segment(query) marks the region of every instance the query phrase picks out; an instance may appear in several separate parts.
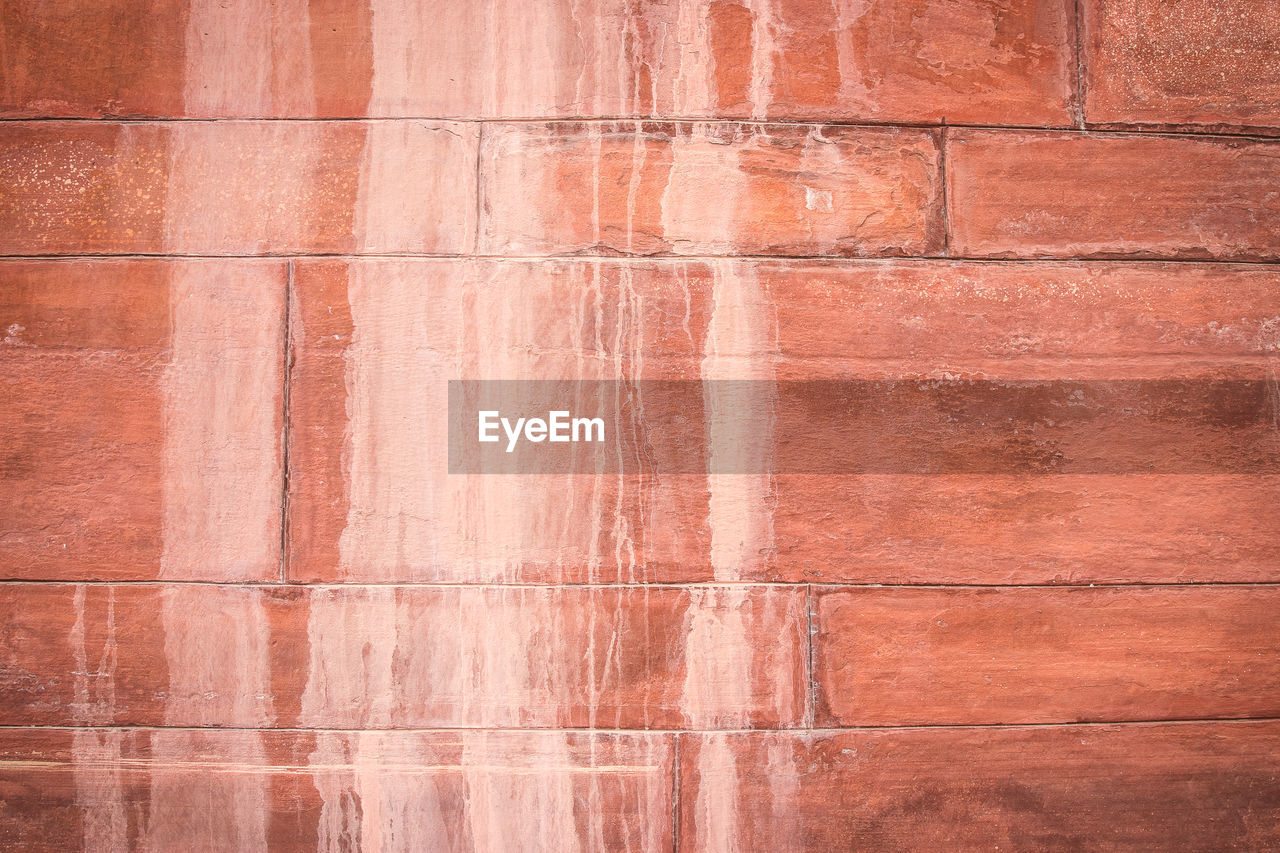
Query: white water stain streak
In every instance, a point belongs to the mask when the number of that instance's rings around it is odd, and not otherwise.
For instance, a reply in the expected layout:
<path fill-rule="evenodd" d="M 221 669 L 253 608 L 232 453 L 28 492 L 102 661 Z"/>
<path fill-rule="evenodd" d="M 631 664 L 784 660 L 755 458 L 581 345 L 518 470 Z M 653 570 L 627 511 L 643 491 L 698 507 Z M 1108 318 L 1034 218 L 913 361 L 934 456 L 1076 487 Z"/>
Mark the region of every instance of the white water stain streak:
<path fill-rule="evenodd" d="M 161 578 L 226 580 L 268 576 L 279 567 L 280 407 L 283 296 L 279 272 L 264 264 L 189 262 L 175 265 L 171 278 L 171 357 L 164 374 L 163 527 Z M 270 689 L 269 626 L 258 591 L 237 587 L 174 585 L 159 590 L 159 611 L 169 683 L 164 708 L 166 725 L 269 726 L 275 721 Z M 153 775 L 148 843 L 158 850 L 189 844 L 190 833 L 210 833 L 214 849 L 265 849 L 270 792 L 265 773 L 246 777 L 233 785 L 211 783 L 206 797 L 192 798 L 189 779 L 175 773 Z M 155 761 L 186 760 L 186 742 L 159 737 L 154 745 Z M 199 808 L 220 816 L 206 827 L 183 814 Z"/>
<path fill-rule="evenodd" d="M 668 38 L 674 56 L 672 60 L 676 69 L 672 85 L 670 112 L 677 115 L 696 114 L 707 110 L 707 105 L 716 103 L 715 62 L 708 25 L 711 10 L 709 0 L 688 0 L 678 4 L 674 33 Z"/>
<path fill-rule="evenodd" d="M 754 817 L 768 812 L 781 837 L 787 837 L 786 829 L 798 827 L 798 817 L 795 813 L 802 769 L 796 761 L 797 741 L 792 735 L 774 736 L 766 734 L 764 763 L 754 762 L 745 767 L 740 766 L 740 750 L 745 744 L 740 734 L 708 733 L 698 736 L 696 795 L 692 802 L 695 849 L 709 853 L 738 853 L 743 850 L 744 821 L 740 812 L 744 804 Z M 766 779 L 767 785 L 743 784 L 743 776 L 748 774 L 753 779 Z M 744 792 L 749 792 L 752 801 L 743 804 Z"/>
<path fill-rule="evenodd" d="M 126 733 L 118 729 L 96 729 L 76 728 L 72 734 L 72 759 L 76 806 L 80 814 L 83 849 L 87 851 L 126 851 L 131 849 L 122 766 L 122 746 Z"/>
<path fill-rule="evenodd" d="M 759 120 L 767 118 L 772 101 L 773 77 L 775 66 L 779 58 L 779 49 L 775 41 L 775 35 L 784 25 L 772 0 L 747 0 L 752 13 L 752 40 L 751 77 L 749 95 L 752 106 L 752 118 Z"/>
<path fill-rule="evenodd" d="M 357 252 L 439 251 L 441 247 L 469 248 L 475 231 L 475 206 L 469 201 L 475 194 L 475 176 L 470 154 L 478 134 L 475 124 L 443 124 L 407 120 L 371 122 L 363 125 L 364 141 L 359 182 L 353 215 L 353 242 Z"/>
<path fill-rule="evenodd" d="M 522 768 L 543 769 L 534 785 L 525 774 L 513 774 L 493 763 L 511 760 L 504 749 L 490 745 L 490 739 L 509 740 L 501 733 L 475 732 L 463 740 L 462 763 L 469 768 L 464 773 L 466 793 L 466 818 L 475 850 L 498 851 L 562 851 L 572 853 L 583 849 L 575 817 L 576 798 L 571 774 L 553 771 L 573 764 L 564 736 L 541 737 L 531 740 L 519 760 Z"/>
<path fill-rule="evenodd" d="M 311 760 L 316 785 L 327 805 L 320 822 L 318 852 L 333 853 L 355 849 L 387 851 L 507 851 L 661 850 L 670 811 L 670 779 L 662 772 L 665 750 L 661 738 L 635 737 L 620 757 L 618 745 L 602 742 L 611 735 L 594 736 L 585 744 L 582 737 L 561 732 L 460 731 L 453 734 L 370 732 L 320 733 Z"/>
<path fill-rule="evenodd" d="M 797 626 L 801 623 L 800 600 L 791 589 L 776 587 L 735 585 L 688 588 L 688 600 L 684 623 L 684 680 L 680 703 L 687 727 L 695 729 L 749 729 L 769 720 L 786 721 L 799 719 L 804 701 L 795 688 L 797 674 L 803 671 Z M 779 629 L 792 635 L 780 638 L 777 645 L 760 645 L 760 639 Z"/>
<path fill-rule="evenodd" d="M 396 724 L 397 693 L 408 700 L 409 683 L 398 684 L 393 674 L 393 664 L 398 645 L 397 592 L 394 588 L 370 587 L 354 587 L 342 589 L 316 589 L 310 597 L 308 632 L 310 658 L 299 721 L 303 726 L 386 727 Z M 418 637 L 416 643 L 425 644 L 429 637 Z M 326 800 L 326 810 L 333 805 Z"/>
<path fill-rule="evenodd" d="M 352 341 L 344 352 L 348 410 L 343 459 L 348 501 L 347 522 L 339 538 L 340 570 L 346 578 L 482 582 L 555 579 L 562 570 L 582 579 L 636 572 L 633 531 L 617 529 L 617 505 L 600 500 L 609 491 L 603 478 L 568 475 L 513 477 L 448 474 L 448 380 L 460 378 L 618 378 L 640 362 L 629 355 L 644 345 L 637 318 L 645 309 L 625 279 L 603 285 L 606 293 L 592 295 L 594 268 L 548 271 L 538 266 L 462 261 L 400 262 L 352 262 L 347 294 L 353 323 Z M 610 531 L 620 532 L 609 552 L 601 548 Z M 595 329 L 600 341 L 583 341 L 583 328 Z"/>
<path fill-rule="evenodd" d="M 75 668 L 72 674 L 74 698 L 69 708 L 73 722 L 77 725 L 109 725 L 115 721 L 115 676 L 118 653 L 115 614 L 116 587 L 88 587 L 78 584 L 72 597 L 76 615 L 69 641 L 75 660 Z M 90 611 L 93 605 L 99 605 L 104 594 L 106 601 L 106 635 L 100 649 L 90 649 L 87 635 L 89 624 L 96 623 Z M 94 600 L 91 604 L 88 600 L 92 591 Z"/>
<path fill-rule="evenodd" d="M 191 0 L 188 6 L 185 52 L 184 106 L 188 115 L 258 117 L 315 115 L 315 106 L 310 39 L 309 3 L 305 0 L 239 0 L 233 4 L 220 0 Z"/>
<path fill-rule="evenodd" d="M 153 851 L 193 850 L 208 851 L 267 851 L 271 792 L 266 753 L 259 732 L 236 732 L 229 738 L 225 732 L 191 730 L 156 730 L 150 734 L 152 762 L 150 796 L 137 849 Z M 250 772 L 192 772 L 191 766 L 231 757 Z M 177 769 L 166 770 L 164 764 L 179 764 Z"/>
<path fill-rule="evenodd" d="M 775 395 L 770 386 L 778 359 L 776 321 L 773 307 L 754 269 L 728 260 L 713 263 L 712 310 L 700 375 L 704 379 L 710 465 L 733 473 L 710 473 L 709 523 L 711 530 L 711 563 L 717 581 L 745 580 L 765 566 L 774 546 L 772 517 L 773 487 L 768 468 L 773 440 Z"/>
<path fill-rule="evenodd" d="M 80 813 L 84 850 L 123 851 L 129 849 L 128 824 L 121 767 L 123 734 L 120 730 L 77 728 L 72 731 L 71 761 L 76 806 Z M 86 601 L 90 592 L 97 593 L 99 589 L 76 585 L 74 596 L 76 618 L 69 641 L 75 658 L 74 699 L 70 708 L 73 723 L 78 726 L 109 725 L 115 721 L 115 673 L 117 662 L 117 642 L 115 615 L 115 587 L 106 587 L 106 636 L 100 649 L 90 648 L 86 637 L 91 605 Z"/>
<path fill-rule="evenodd" d="M 283 332 L 283 298 L 279 271 L 265 265 L 195 261 L 174 263 L 171 274 L 171 356 L 164 373 L 163 536 L 160 577 L 188 580 L 231 580 L 259 578 L 275 571 L 279 560 L 279 506 L 282 473 L 280 461 L 280 398 L 283 379 L 279 350 Z"/>
<path fill-rule="evenodd" d="M 349 302 L 353 328 L 351 342 L 345 352 L 347 413 L 343 465 L 348 492 L 348 519 L 339 540 L 340 570 L 367 580 L 391 580 L 411 576 L 429 576 L 431 568 L 454 557 L 444 533 L 455 523 L 447 492 L 447 381 L 451 377 L 448 335 L 456 309 L 448 304 L 448 291 L 433 274 L 441 268 L 430 266 L 418 277 L 402 266 L 353 263 L 350 268 Z"/>
<path fill-rule="evenodd" d="M 177 584 L 160 588 L 160 620 L 164 628 L 164 648 L 169 674 L 164 716 L 164 724 L 180 726 L 225 725 L 240 727 L 269 726 L 276 722 L 270 683 L 270 630 L 260 588 Z"/>
<path fill-rule="evenodd" d="M 164 650 L 169 676 L 163 723 L 174 726 L 230 725 L 240 727 L 271 727 L 276 721 L 271 695 L 269 625 L 258 588 L 177 584 L 160 589 L 160 622 L 164 627 Z M 193 774 L 189 772 L 152 772 L 144 850 L 203 849 L 266 850 L 271 793 L 268 774 Z M 152 757 L 156 764 L 197 762 L 200 749 L 216 748 L 216 741 L 205 742 L 207 735 L 195 730 L 153 734 Z M 265 764 L 261 732 L 244 732 L 245 759 L 254 767 Z"/>
<path fill-rule="evenodd" d="M 738 844 L 739 832 L 737 799 L 740 793 L 739 778 L 736 755 L 729 741 L 729 735 L 710 733 L 701 736 L 698 751 L 696 797 L 693 804 L 693 823 L 696 834 L 695 849 L 709 853 L 736 853 L 741 849 Z"/>

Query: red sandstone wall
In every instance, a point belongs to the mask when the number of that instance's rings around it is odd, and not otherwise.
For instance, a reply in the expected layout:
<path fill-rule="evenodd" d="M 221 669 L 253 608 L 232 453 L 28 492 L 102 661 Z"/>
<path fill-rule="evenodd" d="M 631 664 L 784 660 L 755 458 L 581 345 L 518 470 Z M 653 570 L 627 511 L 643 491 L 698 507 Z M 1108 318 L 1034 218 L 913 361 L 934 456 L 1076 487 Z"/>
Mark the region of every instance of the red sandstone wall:
<path fill-rule="evenodd" d="M 463 377 L 1274 379 L 1280 328 L 1280 11 L 1267 0 L 374 0 L 368 5 L 322 0 L 9 0 L 0 22 L 0 363 L 0 848 L 28 850 L 643 850 L 1278 849 L 1280 826 L 1280 473 L 1243 466 L 1229 473 L 470 477 L 445 473 L 444 382 Z"/>

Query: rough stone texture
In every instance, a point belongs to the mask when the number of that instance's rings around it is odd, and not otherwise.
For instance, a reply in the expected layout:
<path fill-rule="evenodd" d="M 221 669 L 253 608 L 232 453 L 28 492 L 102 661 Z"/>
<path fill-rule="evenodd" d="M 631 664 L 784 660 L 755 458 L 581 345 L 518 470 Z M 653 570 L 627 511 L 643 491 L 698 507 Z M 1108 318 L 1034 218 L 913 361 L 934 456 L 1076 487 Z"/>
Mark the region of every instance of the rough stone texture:
<path fill-rule="evenodd" d="M 1275 190 L 1280 169 L 1280 142 L 1191 137 L 956 131 L 949 136 L 947 170 L 951 253 L 962 256 L 1001 257 L 1148 257 L 1271 260 L 1280 258 L 1280 194 Z"/>
<path fill-rule="evenodd" d="M 1280 706 L 1280 669 L 1274 620 L 1279 596 L 1273 587 L 1187 587 L 1032 589 L 815 589 L 814 644 L 818 725 L 877 725 L 1039 723 L 1277 716 Z"/>
<path fill-rule="evenodd" d="M 1276 360 L 1280 347 L 1280 151 L 1275 20 L 1262 0 L 286 0 L 8 0 L 0 15 L 0 443 L 0 849 L 417 851 L 1260 850 L 1280 848 L 1280 756 Z M 657 440 L 611 445 L 639 474 L 447 474 L 446 379 L 621 379 L 629 414 Z M 772 473 L 671 473 L 667 463 L 765 459 Z M 697 393 L 658 400 L 639 391 L 649 379 L 685 380 Z M 820 458 L 814 441 L 837 437 L 822 474 L 779 473 Z M 719 380 L 755 380 L 740 397 Z"/>
<path fill-rule="evenodd" d="M 781 476 L 776 479 L 776 509 L 772 518 L 776 570 L 763 572 L 763 578 L 866 583 L 1053 584 L 1193 582 L 1276 582 L 1276 528 L 1269 509 L 1280 497 L 1280 478 L 1273 475 L 1081 475 L 871 475 L 847 477 Z"/>
<path fill-rule="evenodd" d="M 0 261 L 0 355 L 7 404 L 0 411 L 0 513 L 4 518 L 0 547 L 0 577 L 50 579 L 145 579 L 262 580 L 279 578 L 281 525 L 285 264 L 266 261 L 163 261 L 157 260 L 25 261 Z"/>
<path fill-rule="evenodd" d="M 1081 5 L 1083 16 L 1086 119 L 1092 124 L 1187 126 L 1280 132 L 1280 17 L 1269 4 L 1245 0 L 1086 0 Z"/>
<path fill-rule="evenodd" d="M 0 182 L 7 190 L 0 198 L 0 254 L 207 254 L 224 255 L 305 252 L 403 252 L 454 253 L 469 250 L 474 230 L 474 126 L 460 124 L 267 122 L 111 124 L 99 123 L 13 122 L 0 125 Z"/>
<path fill-rule="evenodd" d="M 849 731 L 843 732 L 690 734 L 680 738 L 679 850 L 838 850 L 852 846 L 873 850 L 1039 850 L 1268 849 L 1280 845 L 1280 724 L 1269 721 L 1207 724 Z"/>
<path fill-rule="evenodd" d="M 1068 5 L 1060 0 L 910 0 L 742 2 L 735 0 L 547 0 L 530 7 L 526 0 L 431 3 L 424 0 L 374 0 L 370 3 L 170 0 L 143 8 L 124 0 L 100 0 L 90 8 L 67 1 L 16 0 L 5 5 L 0 32 L 13 59 L 0 82 L 0 113 L 19 116 L 348 117 L 716 117 L 972 123 L 1059 126 L 1069 123 L 1074 46 Z"/>
<path fill-rule="evenodd" d="M 376 260 L 299 262 L 295 265 L 290 460 L 291 578 L 322 581 L 569 582 L 741 580 L 1013 583 L 1275 579 L 1277 528 L 1266 508 L 1277 498 L 1280 477 L 1236 472 L 1042 476 L 906 475 L 626 478 L 564 476 L 466 478 L 448 474 L 446 458 L 446 379 L 594 378 L 617 379 L 701 378 L 856 379 L 972 377 L 1011 379 L 1165 379 L 1266 378 L 1278 341 L 1279 274 L 1262 267 L 1176 264 L 610 260 Z M 804 409 L 773 413 L 793 421 Z"/>
<path fill-rule="evenodd" d="M 170 850 L 268 850 L 277 851 L 429 849 L 435 851 L 600 849 L 659 853 L 672 849 L 673 739 L 671 735 L 550 732 L 325 732 L 83 728 L 0 732 L 0 782 L 7 807 L 0 811 L 0 846 L 33 851 L 143 849 Z"/>
<path fill-rule="evenodd" d="M 942 246 L 941 189 L 938 140 L 933 132 L 788 125 L 611 123 L 490 125 L 481 149 L 482 189 L 481 252 L 514 255 L 593 253 L 712 255 L 751 254 L 866 256 L 935 254 Z"/>
<path fill-rule="evenodd" d="M 0 607 L 6 628 L 0 643 L 7 678 L 0 688 L 0 720 L 3 724 L 120 725 L 346 728 L 494 727 L 705 728 L 795 727 L 805 720 L 807 695 L 806 597 L 804 588 L 736 585 L 686 588 L 613 586 L 402 587 L 372 586 L 299 587 L 186 584 L 152 585 L 0 585 Z"/>

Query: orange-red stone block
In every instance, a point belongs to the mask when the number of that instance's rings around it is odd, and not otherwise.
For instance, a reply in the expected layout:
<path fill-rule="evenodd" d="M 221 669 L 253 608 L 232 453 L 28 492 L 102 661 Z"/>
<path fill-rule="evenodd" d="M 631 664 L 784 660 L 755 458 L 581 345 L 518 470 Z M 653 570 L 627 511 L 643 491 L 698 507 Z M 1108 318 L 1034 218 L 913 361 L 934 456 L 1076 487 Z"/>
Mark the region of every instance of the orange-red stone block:
<path fill-rule="evenodd" d="M 927 130 L 850 128 L 829 126 L 683 123 L 550 123 L 486 125 L 480 157 L 482 176 L 480 251 L 485 254 L 526 255 L 566 254 L 703 255 L 930 255 L 943 245 L 938 135 Z"/>
<path fill-rule="evenodd" d="M 1183 126 L 1195 129 L 1247 129 L 1274 134 L 1280 127 L 1280 65 L 1277 46 L 1280 42 L 1280 16 L 1268 3 L 1251 0 L 1086 0 L 1080 4 L 1083 15 L 1083 57 L 1086 120 L 1093 124 Z"/>
<path fill-rule="evenodd" d="M 1048 589 L 898 588 L 873 589 L 815 588 L 814 637 L 818 723 L 826 725 L 974 724 L 1280 717 L 1280 640 L 1275 629 L 1280 596 L 1274 587 L 1191 586 Z"/>
<path fill-rule="evenodd" d="M 186 260 L 9 261 L 0 262 L 0 354 L 6 403 L 0 414 L 0 444 L 4 446 L 0 496 L 4 533 L 0 538 L 0 577 L 35 579 L 109 579 L 260 580 L 280 577 L 284 352 L 286 264 L 270 261 Z"/>
<path fill-rule="evenodd" d="M 470 125 L 417 122 L 287 122 L 148 123 L 18 122 L 0 124 L 0 232 L 0 254 L 183 254 L 218 255 L 395 252 L 455 254 L 469 250 L 474 230 L 476 129 Z"/>
<path fill-rule="evenodd" d="M 0 733 L 0 783 L 7 807 L 0 811 L 0 846 L 41 852 L 77 849 L 236 850 L 394 849 L 408 847 L 443 851 L 600 849 L 662 852 L 672 848 L 674 752 L 671 735 L 546 732 L 325 732 L 86 728 L 10 730 Z"/>
<path fill-rule="evenodd" d="M 342 728 L 701 728 L 796 727 L 805 720 L 807 696 L 806 594 L 803 587 L 732 585 L 697 587 L 539 587 L 142 585 L 11 584 L 0 587 L 0 608 L 6 627 L 0 646 L 8 677 L 0 689 L 0 721 L 5 724 L 124 725 Z"/>
<path fill-rule="evenodd" d="M 947 169 L 951 253 L 959 256 L 1032 257 L 1192 258 L 1263 261 L 1280 258 L 1280 196 L 1275 189 L 1280 169 L 1280 142 L 1224 138 L 978 131 L 955 131 L 949 135 Z"/>
<path fill-rule="evenodd" d="M 680 738 L 680 851 L 739 849 L 826 851 L 850 847 L 979 851 L 995 849 L 1210 849 L 1217 848 L 1266 849 L 1280 844 L 1280 791 L 1275 780 L 1280 767 L 1280 723 L 1272 722 L 1032 728 L 929 729 L 843 732 L 690 734 Z"/>
<path fill-rule="evenodd" d="M 859 4 L 796 0 L 762 7 L 736 0 L 587 0 L 507 0 L 350 3 L 248 0 L 225 3 L 171 0 L 141 8 L 125 0 L 100 0 L 94 4 L 17 0 L 6 5 L 1 20 L 12 71 L 0 83 L 0 111 L 12 116 L 359 117 L 729 117 L 920 123 L 987 123 L 1060 127 L 1069 123 L 1074 75 L 1074 36 L 1070 6 L 1061 0 L 1006 0 L 957 3 L 946 0 L 873 0 Z"/>
<path fill-rule="evenodd" d="M 1275 579 L 1277 529 L 1267 508 L 1280 493 L 1280 477 L 1247 468 L 1248 455 L 1221 457 L 1236 468 L 1154 474 L 795 475 L 719 477 L 470 476 L 447 473 L 447 381 L 451 379 L 753 379 L 758 380 L 927 378 L 1190 380 L 1267 378 L 1280 307 L 1276 274 L 1263 267 L 1177 264 L 614 260 L 439 260 L 300 261 L 295 270 L 290 458 L 290 577 L 322 581 L 569 582 L 750 580 L 960 583 L 1031 583 Z M 1257 423 L 1216 423 L 1225 447 L 1258 433 Z M 767 434 L 772 416 L 765 410 L 742 415 L 742 438 Z M 1203 441 L 1202 428 L 1169 421 L 1170 435 Z M 704 432 L 690 426 L 690 454 L 704 452 Z M 798 431 L 800 410 L 780 413 Z M 692 425 L 706 418 L 701 409 L 686 413 Z"/>

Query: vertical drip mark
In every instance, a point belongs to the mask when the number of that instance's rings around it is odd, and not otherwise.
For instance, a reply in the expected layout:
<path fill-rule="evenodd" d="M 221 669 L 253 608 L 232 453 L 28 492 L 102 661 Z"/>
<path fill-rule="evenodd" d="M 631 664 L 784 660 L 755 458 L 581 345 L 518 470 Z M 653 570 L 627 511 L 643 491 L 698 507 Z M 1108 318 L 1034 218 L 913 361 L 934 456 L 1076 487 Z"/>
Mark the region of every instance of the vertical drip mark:
<path fill-rule="evenodd" d="M 474 255 L 481 252 L 483 231 L 482 224 L 484 217 L 484 194 L 483 151 L 486 122 L 482 121 L 476 124 L 477 130 L 477 136 L 475 146 L 475 197 L 476 195 L 474 218 L 475 219 L 470 248 L 470 254 Z"/>
<path fill-rule="evenodd" d="M 502 851 L 512 850 L 581 851 L 583 838 L 576 827 L 576 802 L 572 773 L 564 771 L 575 764 L 564 732 L 520 733 L 474 731 L 463 734 L 461 763 L 466 789 L 466 823 L 472 834 L 470 849 Z M 512 749 L 512 739 L 520 739 L 521 749 Z"/>
<path fill-rule="evenodd" d="M 766 741 L 767 756 L 765 761 L 766 771 L 765 776 L 768 780 L 767 792 L 770 802 L 773 825 L 783 827 L 796 826 L 794 804 L 802 800 L 798 795 L 800 780 L 800 769 L 796 759 L 795 746 L 802 741 L 807 745 L 811 740 L 803 735 L 797 736 L 782 735 L 768 737 Z"/>
<path fill-rule="evenodd" d="M 948 127 L 944 125 L 940 130 L 939 139 L 939 163 L 942 192 L 941 204 L 943 231 L 943 242 L 942 257 L 950 257 L 951 251 L 950 245 L 951 239 L 950 198 L 948 160 L 948 148 L 949 136 Z"/>
<path fill-rule="evenodd" d="M 284 303 L 282 407 L 282 420 L 280 441 L 281 453 L 280 530 L 280 556 L 279 579 L 282 583 L 288 582 L 289 536 L 290 445 L 291 425 L 291 378 L 293 362 L 293 320 L 295 263 L 292 258 L 287 261 L 287 272 L 284 293 Z"/>
<path fill-rule="evenodd" d="M 756 683 L 754 666 L 759 649 L 754 647 L 747 617 L 753 587 L 745 585 L 715 587 L 692 587 L 687 592 L 684 647 L 685 676 L 680 708 L 690 728 L 745 728 L 751 725 Z"/>
<path fill-rule="evenodd" d="M 397 722 L 393 670 L 399 634 L 396 588 L 375 586 L 316 589 L 312 595 L 307 628 L 309 660 L 298 723 L 304 726 L 354 728 L 391 726 Z"/>
<path fill-rule="evenodd" d="M 591 209 L 592 247 L 598 247 L 601 243 L 600 207 L 601 187 L 601 166 L 603 158 L 603 129 L 601 123 L 593 122 L 588 125 L 589 140 L 594 147 L 591 158 L 592 168 L 592 205 Z"/>
<path fill-rule="evenodd" d="M 611 376 L 615 380 L 616 412 L 632 411 L 630 427 L 635 435 L 643 434 L 644 411 L 638 383 L 644 378 L 644 354 L 645 305 L 643 295 L 636 289 L 631 264 L 620 264 L 616 268 L 615 328 L 611 344 L 614 354 Z M 649 556 L 646 550 L 646 522 L 651 484 L 643 478 L 623 474 L 633 465 L 641 471 L 640 459 L 626 460 L 619 458 L 613 516 L 613 563 L 616 579 L 637 582 L 637 569 L 643 572 Z M 615 431 L 615 451 L 620 456 L 625 452 L 620 429 Z M 634 395 L 633 405 L 627 406 L 623 396 Z M 630 503 L 629 487 L 634 489 L 634 504 Z M 637 446 L 632 451 L 639 456 L 641 448 Z"/>
<path fill-rule="evenodd" d="M 671 86 L 671 115 L 710 113 L 710 105 L 715 103 L 715 75 L 716 57 L 713 50 L 709 24 L 710 4 L 705 0 L 679 2 L 674 40 L 678 52 L 675 58 L 676 70 Z M 659 113 L 659 105 L 655 102 L 654 113 Z"/>
<path fill-rule="evenodd" d="M 776 318 L 771 315 L 768 299 L 753 269 L 721 260 L 713 268 L 712 309 L 701 370 L 707 419 L 709 510 L 712 570 L 717 581 L 744 580 L 762 568 L 773 547 L 771 454 L 775 398 L 771 386 L 776 358 Z"/>
<path fill-rule="evenodd" d="M 714 851 L 718 853 L 734 853 L 739 849 L 737 842 L 741 826 L 738 817 L 738 770 L 736 760 L 725 733 L 714 732 L 701 735 L 697 755 L 697 793 L 693 823 L 696 829 L 696 849 Z M 760 769 L 761 776 L 767 771 Z"/>
<path fill-rule="evenodd" d="M 169 584 L 159 589 L 161 622 L 164 627 L 164 651 L 170 677 L 164 711 L 164 724 L 178 726 L 269 726 L 275 722 L 270 679 L 270 627 L 262 599 L 262 588 L 195 584 Z"/>
<path fill-rule="evenodd" d="M 673 766 L 671 791 L 672 801 L 672 824 L 673 853 L 679 853 L 680 842 L 681 796 L 681 743 L 684 735 L 677 731 L 673 736 L 672 766 Z"/>
<path fill-rule="evenodd" d="M 89 587 L 79 583 L 75 588 L 74 601 L 76 619 L 72 629 L 70 640 L 75 660 L 74 683 L 74 699 L 70 708 L 72 719 L 76 725 L 103 725 L 113 723 L 115 718 L 115 675 L 117 663 L 117 653 L 114 586 L 96 587 L 91 589 L 105 589 L 107 601 L 107 633 L 98 659 L 91 670 L 89 660 L 87 612 L 89 605 L 87 601 Z"/>
<path fill-rule="evenodd" d="M 834 17 L 834 26 L 837 60 L 837 70 L 839 85 L 835 103 L 842 104 L 853 104 L 870 100 L 870 92 L 856 66 L 857 56 L 850 31 L 856 19 L 849 19 L 854 10 L 851 4 L 842 0 L 830 0 Z M 862 91 L 855 95 L 854 86 L 860 83 Z"/>
<path fill-rule="evenodd" d="M 282 334 L 277 267 L 242 262 L 230 265 L 199 261 L 175 264 L 171 277 L 171 354 L 163 376 L 163 542 L 160 571 L 161 579 L 218 580 L 260 579 L 278 573 L 280 475 L 278 415 L 281 365 L 275 354 Z"/>
<path fill-rule="evenodd" d="M 1082 9 L 1081 0 L 1073 0 L 1074 32 L 1075 89 L 1074 106 L 1078 126 L 1081 130 L 1086 129 L 1085 110 L 1086 86 L 1084 76 L 1083 46 L 1084 42 L 1084 19 Z"/>
<path fill-rule="evenodd" d="M 89 586 L 77 584 L 74 593 L 75 620 L 70 637 L 75 662 L 74 681 L 74 698 L 70 708 L 74 728 L 71 752 L 76 805 L 80 812 L 85 850 L 122 850 L 128 848 L 128 821 L 124 806 L 125 800 L 122 775 L 122 734 L 120 730 L 78 728 L 85 725 L 111 725 L 115 718 L 114 683 L 116 664 L 115 586 L 107 586 L 107 634 L 95 668 L 90 670 L 89 660 L 87 612 Z"/>
<path fill-rule="evenodd" d="M 626 227 L 625 242 L 627 254 L 634 253 L 634 222 L 638 197 L 642 182 L 647 154 L 647 147 L 642 120 L 635 120 L 634 125 L 631 170 L 628 187 L 626 210 Z"/>
<path fill-rule="evenodd" d="M 227 726 L 254 730 L 276 724 L 270 682 L 270 632 L 260 588 L 173 583 L 160 589 L 160 621 L 164 628 L 164 654 L 169 674 L 163 725 L 186 727 Z M 269 776 L 261 774 L 204 774 L 194 782 L 184 774 L 153 774 L 151 784 L 147 849 L 182 849 L 193 835 L 210 838 L 210 849 L 265 850 L 270 797 Z M 189 763 L 220 747 L 199 728 L 178 731 L 157 731 L 152 738 L 152 755 L 158 763 Z M 244 760 L 258 767 L 266 763 L 261 731 L 246 731 L 235 749 L 245 751 Z"/>
<path fill-rule="evenodd" d="M 76 728 L 72 734 L 72 767 L 76 805 L 80 812 L 83 846 L 85 851 L 122 851 L 132 849 L 129 837 L 129 819 L 126 810 L 127 797 L 124 789 L 122 768 L 125 731 L 118 729 L 94 729 Z"/>
<path fill-rule="evenodd" d="M 409 828 L 400 826 L 396 819 L 396 802 L 390 801 L 390 797 L 394 796 L 383 783 L 381 737 L 375 732 L 358 732 L 353 735 L 354 786 L 359 793 L 360 815 L 360 839 L 359 850 L 388 851 L 405 849 L 397 843 L 399 831 Z M 409 797 L 400 787 L 401 804 Z"/>
<path fill-rule="evenodd" d="M 776 19 L 776 11 L 771 0 L 748 0 L 752 13 L 752 75 L 750 87 L 750 98 L 752 106 L 752 119 L 765 120 L 771 105 L 774 68 L 776 57 L 775 30 L 779 23 Z"/>
<path fill-rule="evenodd" d="M 814 602 L 812 584 L 805 584 L 805 604 L 806 624 L 805 628 L 807 648 L 805 673 L 806 677 L 806 690 L 804 716 L 804 727 L 810 730 L 814 729 L 816 710 L 816 675 L 814 667 L 814 639 L 813 606 Z"/>
<path fill-rule="evenodd" d="M 441 544 L 447 536 L 439 522 L 447 514 L 441 507 L 442 464 L 432 443 L 442 439 L 448 421 L 442 412 L 431 413 L 422 405 L 413 406 L 413 417 L 405 416 L 405 400 L 422 400 L 423 389 L 439 388 L 446 373 L 444 355 L 426 345 L 438 339 L 446 320 L 423 307 L 422 283 L 399 268 L 360 262 L 349 264 L 348 296 L 352 322 L 351 340 L 344 354 L 348 406 L 342 469 L 350 491 L 347 520 L 339 539 L 339 564 L 342 576 L 374 581 L 403 577 L 406 572 L 435 570 Z"/>
<path fill-rule="evenodd" d="M 151 772 L 149 801 L 143 815 L 143 838 L 135 840 L 129 849 L 161 851 L 198 849 L 203 850 L 268 851 L 268 827 L 271 811 L 270 775 L 261 769 L 269 766 L 260 731 L 213 734 L 201 729 L 160 729 L 150 732 L 151 758 L 159 766 L 172 765 L 186 766 L 212 761 L 245 769 L 241 772 Z"/>
<path fill-rule="evenodd" d="M 316 732 L 316 746 L 307 756 L 311 780 L 320 798 L 320 814 L 316 821 L 317 853 L 345 853 L 359 848 L 362 819 L 362 803 L 353 775 L 346 770 L 351 761 L 350 734 L 341 732 L 322 732 Z"/>

